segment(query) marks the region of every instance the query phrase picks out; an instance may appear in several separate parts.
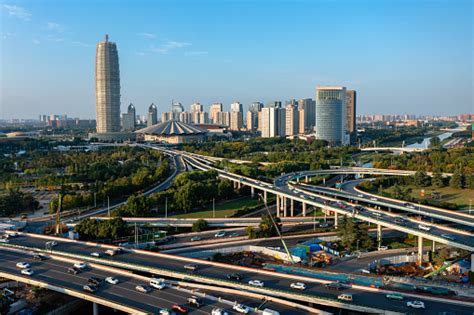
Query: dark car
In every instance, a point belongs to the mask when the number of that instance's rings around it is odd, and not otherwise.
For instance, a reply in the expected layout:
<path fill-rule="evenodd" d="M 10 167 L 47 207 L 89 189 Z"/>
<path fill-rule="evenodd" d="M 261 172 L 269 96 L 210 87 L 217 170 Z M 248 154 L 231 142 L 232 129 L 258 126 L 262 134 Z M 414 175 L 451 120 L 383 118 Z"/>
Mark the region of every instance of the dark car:
<path fill-rule="evenodd" d="M 88 284 L 90 285 L 97 286 L 97 287 L 101 285 L 102 284 L 104 280 L 96 277 L 90 277 L 88 280 Z"/>
<path fill-rule="evenodd" d="M 96 286 L 90 285 L 84 285 L 83 287 L 83 291 L 90 292 L 90 293 L 94 293 L 98 291 L 98 288 Z"/>
<path fill-rule="evenodd" d="M 79 269 L 74 267 L 71 267 L 67 269 L 68 273 L 74 274 L 75 275 L 79 273 L 80 271 Z"/>
<path fill-rule="evenodd" d="M 34 255 L 33 255 L 32 259 L 34 260 L 41 261 L 45 259 L 46 258 L 40 255 L 36 254 Z"/>
<path fill-rule="evenodd" d="M 336 290 L 339 291 L 344 289 L 344 286 L 342 284 L 334 282 L 330 282 L 332 283 L 328 283 L 324 286 L 327 286 L 325 287 L 332 290 Z"/>
<path fill-rule="evenodd" d="M 241 277 L 243 276 L 237 273 L 233 273 L 231 274 L 227 274 L 227 278 L 230 280 L 232 280 L 241 281 L 243 277 Z"/>

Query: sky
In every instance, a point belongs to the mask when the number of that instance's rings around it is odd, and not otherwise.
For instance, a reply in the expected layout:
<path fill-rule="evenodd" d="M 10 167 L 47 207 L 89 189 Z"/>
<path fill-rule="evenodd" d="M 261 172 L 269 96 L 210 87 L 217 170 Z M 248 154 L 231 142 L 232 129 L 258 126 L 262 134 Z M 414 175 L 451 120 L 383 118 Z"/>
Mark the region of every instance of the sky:
<path fill-rule="evenodd" d="M 36 118 L 40 114 L 66 114 L 70 117 L 95 118 L 95 86 L 94 82 L 95 46 L 106 34 L 118 45 L 121 77 L 121 112 L 132 102 L 141 116 L 153 101 L 160 111 L 170 111 L 171 100 L 180 101 L 188 110 L 191 103 L 200 102 L 206 110 L 212 102 L 222 102 L 228 110 L 230 102 L 239 101 L 246 107 L 253 101 L 264 102 L 314 97 L 317 85 L 341 85 L 358 91 L 357 114 L 427 114 L 442 115 L 474 112 L 473 55 L 473 38 L 474 0 L 300 0 L 186 0 L 153 1 L 139 0 L 9 0 L 0 2 L 0 119 L 19 118 Z"/>

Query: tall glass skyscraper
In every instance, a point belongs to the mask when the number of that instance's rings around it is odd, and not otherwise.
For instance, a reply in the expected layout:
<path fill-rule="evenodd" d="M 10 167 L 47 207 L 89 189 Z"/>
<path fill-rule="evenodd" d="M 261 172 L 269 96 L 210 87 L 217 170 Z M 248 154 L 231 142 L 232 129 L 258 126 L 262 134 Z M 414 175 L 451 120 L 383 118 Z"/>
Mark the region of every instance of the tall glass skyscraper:
<path fill-rule="evenodd" d="M 116 44 L 108 41 L 108 35 L 106 35 L 105 40 L 97 44 L 96 53 L 96 66 L 95 70 L 96 90 L 96 107 L 97 129 L 97 133 L 120 132 L 120 78 L 118 53 Z"/>
<path fill-rule="evenodd" d="M 344 145 L 348 143 L 348 137 L 346 134 L 346 87 L 332 86 L 325 87 L 321 86 L 316 88 L 316 138 L 322 140 L 326 140 L 332 145 Z"/>

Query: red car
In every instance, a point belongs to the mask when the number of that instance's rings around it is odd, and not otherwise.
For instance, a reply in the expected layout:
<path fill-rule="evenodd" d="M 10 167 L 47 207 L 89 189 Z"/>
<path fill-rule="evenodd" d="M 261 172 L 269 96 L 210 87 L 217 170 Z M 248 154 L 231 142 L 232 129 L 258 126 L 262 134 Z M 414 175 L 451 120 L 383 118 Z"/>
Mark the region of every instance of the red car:
<path fill-rule="evenodd" d="M 173 304 L 171 308 L 172 308 L 172 310 L 176 311 L 183 314 L 187 314 L 188 313 L 188 309 L 182 306 L 177 304 Z"/>

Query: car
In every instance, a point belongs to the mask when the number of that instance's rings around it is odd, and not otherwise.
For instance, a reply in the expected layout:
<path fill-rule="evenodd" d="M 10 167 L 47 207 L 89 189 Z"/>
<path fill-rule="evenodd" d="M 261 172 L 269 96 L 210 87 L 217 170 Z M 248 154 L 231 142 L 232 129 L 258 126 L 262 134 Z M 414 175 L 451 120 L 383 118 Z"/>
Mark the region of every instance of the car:
<path fill-rule="evenodd" d="M 98 291 L 98 288 L 96 286 L 90 285 L 84 285 L 83 287 L 83 291 L 90 292 L 90 293 L 94 293 Z"/>
<path fill-rule="evenodd" d="M 147 293 L 151 292 L 152 289 L 147 285 L 144 285 L 140 284 L 135 287 L 135 290 L 142 293 Z"/>
<path fill-rule="evenodd" d="M 9 243 L 9 239 L 3 237 L 1 238 L 0 239 L 0 243 Z"/>
<path fill-rule="evenodd" d="M 170 309 L 166 308 L 163 309 L 162 308 L 159 312 L 159 315 L 176 315 L 176 313 Z"/>
<path fill-rule="evenodd" d="M 352 302 L 353 300 L 352 294 L 341 294 L 336 298 L 339 300 L 345 301 L 348 302 Z"/>
<path fill-rule="evenodd" d="M 80 271 L 80 269 L 73 267 L 71 267 L 67 269 L 68 273 L 74 274 L 75 275 L 79 273 Z"/>
<path fill-rule="evenodd" d="M 20 235 L 19 234 L 18 232 L 11 231 L 7 231 L 4 233 L 10 237 L 14 238 Z"/>
<path fill-rule="evenodd" d="M 431 227 L 426 225 L 420 224 L 419 223 L 418 228 L 425 231 L 430 231 L 431 229 Z"/>
<path fill-rule="evenodd" d="M 188 309 L 178 304 L 173 304 L 171 307 L 171 309 L 178 312 L 183 314 L 187 314 L 188 313 Z"/>
<path fill-rule="evenodd" d="M 404 298 L 404 297 L 402 294 L 398 293 L 388 293 L 390 294 L 386 294 L 386 298 L 392 300 L 403 300 Z"/>
<path fill-rule="evenodd" d="M 404 206 L 410 209 L 415 209 L 415 206 L 409 203 L 404 203 Z"/>
<path fill-rule="evenodd" d="M 409 307 L 417 309 L 425 309 L 425 305 L 424 302 L 420 301 L 408 301 L 406 304 L 407 307 Z"/>
<path fill-rule="evenodd" d="M 30 276 L 34 274 L 34 271 L 32 269 L 26 268 L 27 269 L 22 269 L 21 271 L 21 275 L 22 274 Z"/>
<path fill-rule="evenodd" d="M 264 282 L 263 282 L 259 280 L 250 280 L 248 283 L 249 285 L 257 287 L 264 287 Z"/>
<path fill-rule="evenodd" d="M 388 250 L 388 246 L 382 245 L 384 246 L 380 246 L 378 247 L 378 251 L 383 251 Z"/>
<path fill-rule="evenodd" d="M 32 257 L 33 260 L 40 261 L 42 261 L 46 258 L 43 256 L 38 254 L 34 254 Z"/>
<path fill-rule="evenodd" d="M 240 236 L 239 233 L 235 232 L 231 232 L 233 233 L 230 233 L 226 236 L 231 237 L 236 237 Z"/>
<path fill-rule="evenodd" d="M 97 252 L 94 252 L 90 253 L 90 256 L 96 257 L 100 257 L 103 255 L 101 253 Z"/>
<path fill-rule="evenodd" d="M 372 212 L 373 215 L 379 217 L 383 216 L 382 215 L 382 213 L 378 212 Z"/>
<path fill-rule="evenodd" d="M 224 310 L 225 309 L 219 308 L 213 308 L 211 312 L 211 315 L 229 315 L 229 313 Z"/>
<path fill-rule="evenodd" d="M 332 282 L 325 284 L 326 288 L 333 290 L 339 290 L 337 291 L 343 290 L 343 288 L 342 284 L 335 282 Z"/>
<path fill-rule="evenodd" d="M 30 264 L 25 262 L 18 262 L 16 265 L 17 268 L 25 269 L 30 267 Z"/>
<path fill-rule="evenodd" d="M 319 227 L 323 228 L 326 228 L 330 226 L 328 223 L 321 223 L 320 222 Z"/>
<path fill-rule="evenodd" d="M 395 217 L 394 220 L 396 223 L 402 224 L 407 222 L 409 220 L 404 219 L 406 218 L 399 217 Z"/>
<path fill-rule="evenodd" d="M 99 278 L 95 277 L 90 277 L 88 280 L 88 284 L 91 285 L 97 286 L 97 287 L 103 284 L 104 279 Z"/>
<path fill-rule="evenodd" d="M 105 254 L 109 256 L 114 256 L 118 254 L 120 254 L 124 251 L 120 248 L 117 248 L 113 249 L 109 249 L 105 251 Z"/>
<path fill-rule="evenodd" d="M 53 247 L 57 246 L 58 244 L 58 242 L 56 241 L 47 241 L 45 244 L 45 246 L 50 248 Z"/>
<path fill-rule="evenodd" d="M 199 236 L 195 236 L 190 239 L 192 241 L 190 242 L 200 241 L 202 238 Z"/>
<path fill-rule="evenodd" d="M 105 281 L 110 284 L 114 284 L 114 285 L 119 283 L 119 280 L 116 278 L 112 277 L 109 277 L 105 278 Z"/>
<path fill-rule="evenodd" d="M 187 299 L 187 303 L 194 306 L 198 308 L 200 308 L 203 304 L 202 300 L 198 297 L 196 296 L 192 296 Z"/>
<path fill-rule="evenodd" d="M 448 234 L 441 234 L 442 237 L 453 241 L 457 239 L 456 238 L 454 235 Z"/>
<path fill-rule="evenodd" d="M 378 201 L 378 199 L 374 197 L 371 197 L 370 200 L 374 201 Z"/>
<path fill-rule="evenodd" d="M 194 264 L 186 264 L 188 265 L 184 265 L 184 269 L 190 271 L 196 271 L 198 269 L 198 265 Z"/>
<path fill-rule="evenodd" d="M 89 266 L 86 263 L 82 262 L 77 262 L 79 263 L 74 263 L 73 267 L 83 270 L 87 268 Z"/>
<path fill-rule="evenodd" d="M 250 312 L 250 308 L 242 304 L 238 304 L 238 303 L 234 305 L 233 306 L 233 310 L 237 311 L 239 313 L 248 314 Z"/>
<path fill-rule="evenodd" d="M 241 277 L 243 276 L 237 273 L 233 273 L 231 274 L 227 274 L 227 279 L 232 280 L 241 281 L 243 277 Z"/>
<path fill-rule="evenodd" d="M 299 290 L 305 290 L 306 288 L 306 287 L 305 283 L 300 282 L 290 283 L 290 288 L 296 289 Z"/>
<path fill-rule="evenodd" d="M 365 196 L 362 194 L 357 194 L 357 197 L 363 198 Z"/>
<path fill-rule="evenodd" d="M 157 278 L 159 279 L 153 278 L 152 278 L 149 283 L 151 287 L 153 287 L 159 290 L 161 290 L 165 288 L 166 287 L 166 283 L 164 279 L 162 278 Z"/>
<path fill-rule="evenodd" d="M 215 238 L 218 238 L 225 237 L 227 233 L 225 232 L 227 231 L 220 231 L 214 234 Z"/>

